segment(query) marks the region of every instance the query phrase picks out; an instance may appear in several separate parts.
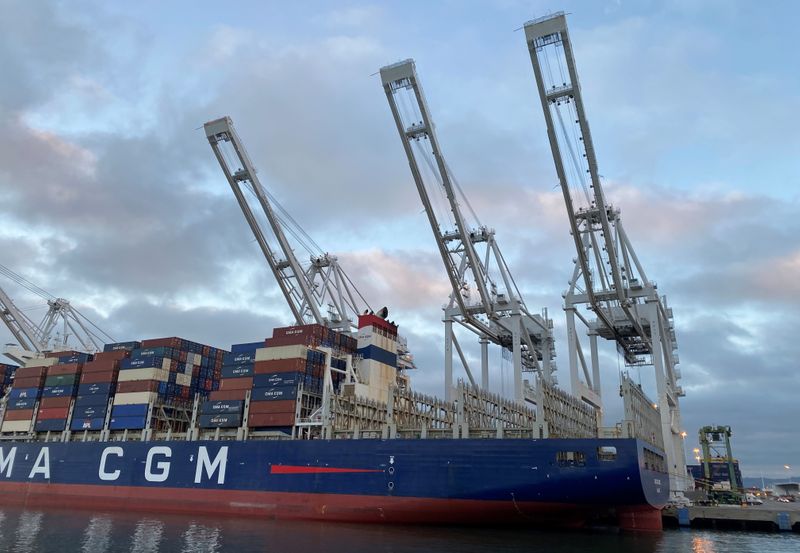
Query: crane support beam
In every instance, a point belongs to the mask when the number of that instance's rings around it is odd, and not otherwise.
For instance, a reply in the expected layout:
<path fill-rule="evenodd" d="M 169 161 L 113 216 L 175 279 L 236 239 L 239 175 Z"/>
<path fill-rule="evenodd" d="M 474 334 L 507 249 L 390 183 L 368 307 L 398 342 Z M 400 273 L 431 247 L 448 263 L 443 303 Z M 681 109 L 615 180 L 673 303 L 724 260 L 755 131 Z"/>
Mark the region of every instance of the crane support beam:
<path fill-rule="evenodd" d="M 446 374 L 446 391 L 452 390 L 452 357 L 454 344 L 470 382 L 475 381 L 453 331 L 453 321 L 478 335 L 481 346 L 481 385 L 488 389 L 488 361 L 487 344 L 491 342 L 511 352 L 514 366 L 515 399 L 524 402 L 522 371 L 537 372 L 547 383 L 552 381 L 555 368 L 551 321 L 546 316 L 532 315 L 528 310 L 502 255 L 493 230 L 481 225 L 473 211 L 474 224 L 466 218 L 464 206 L 472 210 L 445 160 L 413 59 L 382 67 L 380 72 L 383 88 L 419 194 L 452 290 L 445 312 Z M 445 208 L 440 207 L 443 195 Z"/>
<path fill-rule="evenodd" d="M 574 270 L 568 291 L 564 294 L 568 325 L 570 373 L 574 393 L 579 393 L 586 402 L 601 409 L 598 337 L 614 342 L 627 366 L 652 365 L 656 374 L 663 441 L 670 469 L 672 490 L 681 491 L 685 486 L 686 474 L 678 399 L 683 393 L 677 382 L 680 374 L 675 367 L 678 361 L 673 319 L 654 283 L 648 279 L 621 221 L 620 212 L 606 201 L 600 176 L 565 15 L 560 12 L 524 24 L 526 40 L 545 121 L 553 160 L 567 211 L 570 228 L 577 254 Z M 576 323 L 578 319 L 585 325 L 590 344 L 591 363 L 584 358 Z M 590 321 L 580 313 L 579 307 L 590 311 L 597 317 Z"/>

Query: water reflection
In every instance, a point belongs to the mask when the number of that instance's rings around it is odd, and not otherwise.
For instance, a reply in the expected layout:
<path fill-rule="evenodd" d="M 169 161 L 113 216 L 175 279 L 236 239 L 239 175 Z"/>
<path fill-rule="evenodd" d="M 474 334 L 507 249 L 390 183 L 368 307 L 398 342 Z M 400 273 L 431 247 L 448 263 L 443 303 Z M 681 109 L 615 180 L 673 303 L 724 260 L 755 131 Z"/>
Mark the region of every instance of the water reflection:
<path fill-rule="evenodd" d="M 164 534 L 164 522 L 154 519 L 141 519 L 136 525 L 131 542 L 131 553 L 153 553 L 158 551 Z"/>
<path fill-rule="evenodd" d="M 41 524 L 43 516 L 43 512 L 29 511 L 21 513 L 17 526 L 14 550 L 23 553 L 28 553 L 38 550 L 35 546 L 36 540 L 41 529 Z"/>
<path fill-rule="evenodd" d="M 91 518 L 84 532 L 84 537 L 81 550 L 85 553 L 105 553 L 108 549 L 110 544 L 112 527 L 113 524 L 110 516 L 105 515 L 101 516 L 95 516 Z"/>
<path fill-rule="evenodd" d="M 182 551 L 184 553 L 212 553 L 220 551 L 220 528 L 215 526 L 207 526 L 194 522 L 192 522 L 183 534 L 184 544 Z"/>

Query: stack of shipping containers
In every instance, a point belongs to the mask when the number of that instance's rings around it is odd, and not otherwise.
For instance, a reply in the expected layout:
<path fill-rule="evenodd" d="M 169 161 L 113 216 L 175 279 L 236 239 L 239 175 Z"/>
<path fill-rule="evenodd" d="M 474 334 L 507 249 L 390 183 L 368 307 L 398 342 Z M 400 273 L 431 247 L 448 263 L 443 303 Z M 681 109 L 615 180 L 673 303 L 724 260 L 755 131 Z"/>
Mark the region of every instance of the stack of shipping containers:
<path fill-rule="evenodd" d="M 138 341 L 105 345 L 103 352 L 95 354 L 94 359 L 84 364 L 77 397 L 73 411 L 70 429 L 74 431 L 98 431 L 104 428 L 108 412 L 109 403 L 115 392 L 119 370 L 120 362 L 128 357 L 130 350 L 139 346 Z"/>
<path fill-rule="evenodd" d="M 34 423 L 35 413 L 44 385 L 48 367 L 55 364 L 58 360 L 55 356 L 48 358 L 40 358 L 29 360 L 24 366 L 17 369 L 15 375 L 14 382 L 8 394 L 6 408 L 0 430 L 4 432 L 26 432 L 31 431 Z"/>
<path fill-rule="evenodd" d="M 47 368 L 34 428 L 35 432 L 62 432 L 66 430 L 71 406 L 77 394 L 81 374 L 84 364 L 92 360 L 92 356 L 86 353 L 74 352 L 61 352 L 46 354 L 56 358 L 57 362 Z"/>

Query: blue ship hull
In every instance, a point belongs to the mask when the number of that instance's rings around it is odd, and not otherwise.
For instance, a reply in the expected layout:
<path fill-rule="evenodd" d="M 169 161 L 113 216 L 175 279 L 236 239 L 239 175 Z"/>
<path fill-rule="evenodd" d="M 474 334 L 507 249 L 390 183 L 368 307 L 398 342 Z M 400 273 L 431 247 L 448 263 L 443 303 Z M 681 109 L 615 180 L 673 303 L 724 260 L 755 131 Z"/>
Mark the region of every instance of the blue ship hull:
<path fill-rule="evenodd" d="M 660 512 L 669 495 L 667 474 L 646 467 L 643 442 L 632 439 L 457 439 L 388 440 L 166 441 L 140 442 L 5 442 L 0 445 L 0 501 L 7 503 L 73 505 L 77 507 L 143 509 L 151 511 L 225 513 L 285 518 L 398 523 L 510 523 L 579 526 L 595 519 L 614 517 L 622 528 L 660 530 Z M 607 453 L 611 447 L 617 451 L 613 460 Z M 602 446 L 606 455 L 598 455 Z"/>

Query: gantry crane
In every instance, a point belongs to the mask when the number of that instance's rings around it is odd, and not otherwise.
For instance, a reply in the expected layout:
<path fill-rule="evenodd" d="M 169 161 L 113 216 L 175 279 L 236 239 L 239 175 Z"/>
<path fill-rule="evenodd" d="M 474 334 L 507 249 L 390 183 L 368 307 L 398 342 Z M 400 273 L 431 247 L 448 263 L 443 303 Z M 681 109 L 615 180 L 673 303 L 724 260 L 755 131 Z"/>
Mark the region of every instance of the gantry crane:
<path fill-rule="evenodd" d="M 677 383 L 680 376 L 672 312 L 658 292 L 655 282 L 648 279 L 622 224 L 620 211 L 607 202 L 604 196 L 564 13 L 560 12 L 525 23 L 524 29 L 545 119 L 554 162 L 567 210 L 571 232 L 577 252 L 574 271 L 565 298 L 571 383 L 573 392 L 597 408 L 602 408 L 598 343 L 598 337 L 613 341 L 628 366 L 654 365 L 662 427 L 673 490 L 684 490 L 686 472 L 678 397 L 685 395 Z M 583 351 L 576 326 L 576 319 L 580 320 L 588 331 L 591 356 L 589 365 Z M 578 309 L 582 306 L 594 313 L 595 318 L 587 317 Z"/>
<path fill-rule="evenodd" d="M 64 298 L 58 298 L 34 284 L 5 266 L 0 265 L 0 274 L 4 276 L 45 300 L 48 306 L 48 311 L 37 326 L 25 313 L 16 306 L 9 295 L 0 286 L 0 317 L 17 341 L 18 346 L 10 345 L 5 349 L 5 355 L 20 364 L 45 352 L 65 350 L 73 347 L 86 352 L 94 352 L 102 349 L 104 341 L 112 342 L 115 340 L 81 313 Z M 75 345 L 69 346 L 72 341 Z"/>
<path fill-rule="evenodd" d="M 510 351 L 513 359 L 515 400 L 522 402 L 527 397 L 523 385 L 523 371 L 535 371 L 545 380 L 552 381 L 554 376 L 552 324 L 546 315 L 530 314 L 497 244 L 494 230 L 480 224 L 447 165 L 440 147 L 413 60 L 410 59 L 381 68 L 380 73 L 384 90 L 410 165 L 411 172 L 424 207 L 452 288 L 449 302 L 444 310 L 445 334 L 445 374 L 447 399 L 451 398 L 453 383 L 453 347 L 458 355 L 471 382 L 476 384 L 462 349 L 453 331 L 453 323 L 457 323 L 477 335 L 481 346 L 481 385 L 488 389 L 488 343 L 492 342 Z M 462 211 L 462 202 L 472 213 L 475 225 L 470 225 Z M 437 214 L 434 205 L 444 192 L 446 206 Z"/>
<path fill-rule="evenodd" d="M 356 328 L 358 314 L 370 308 L 341 267 L 336 256 L 323 252 L 299 227 L 262 186 L 255 169 L 234 127 L 230 116 L 205 123 L 204 128 L 209 142 L 251 229 L 273 273 L 298 325 L 314 323 L 347 333 Z M 289 231 L 308 249 L 313 251 L 308 267 L 304 269 L 298 260 L 287 238 L 285 230 Z M 248 192 L 255 197 L 269 223 L 269 231 L 261 225 L 247 198 Z M 270 244 L 269 236 L 277 244 L 281 257 Z M 281 211 L 281 217 L 276 213 L 273 204 Z M 288 223 L 294 224 L 294 229 L 289 229 Z"/>

